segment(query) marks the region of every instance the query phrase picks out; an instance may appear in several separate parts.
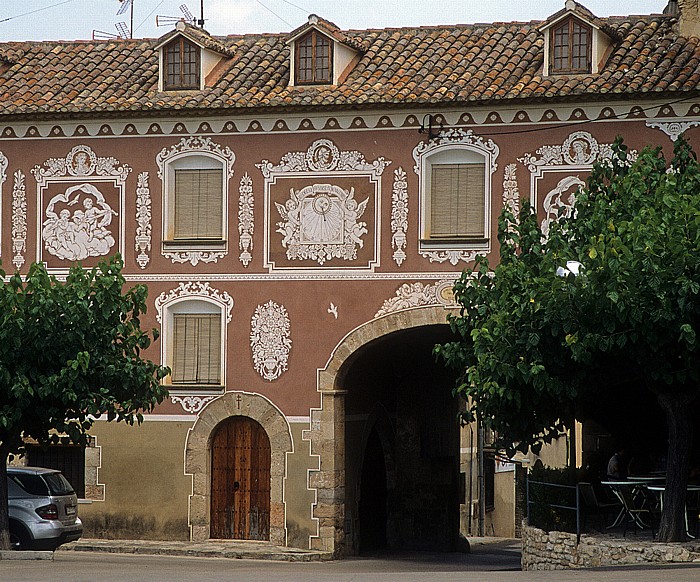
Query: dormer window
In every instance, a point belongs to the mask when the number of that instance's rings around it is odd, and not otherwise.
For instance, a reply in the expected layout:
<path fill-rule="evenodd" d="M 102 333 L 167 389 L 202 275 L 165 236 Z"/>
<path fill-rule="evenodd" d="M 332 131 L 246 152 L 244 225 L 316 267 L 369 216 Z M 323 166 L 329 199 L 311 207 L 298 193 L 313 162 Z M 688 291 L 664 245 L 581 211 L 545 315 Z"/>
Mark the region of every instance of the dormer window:
<path fill-rule="evenodd" d="M 164 63 L 163 88 L 167 90 L 184 90 L 200 88 L 200 68 L 201 50 L 199 46 L 189 41 L 182 36 L 178 36 L 172 42 L 165 46 L 163 51 Z"/>
<path fill-rule="evenodd" d="M 295 51 L 296 56 L 295 71 L 295 84 L 330 84 L 333 78 L 332 63 L 332 48 L 330 39 L 315 30 L 311 31 L 296 42 Z"/>
<path fill-rule="evenodd" d="M 551 28 L 550 51 L 551 73 L 591 73 L 592 40 L 592 33 L 591 28 L 575 18 L 569 18 L 563 22 Z"/>

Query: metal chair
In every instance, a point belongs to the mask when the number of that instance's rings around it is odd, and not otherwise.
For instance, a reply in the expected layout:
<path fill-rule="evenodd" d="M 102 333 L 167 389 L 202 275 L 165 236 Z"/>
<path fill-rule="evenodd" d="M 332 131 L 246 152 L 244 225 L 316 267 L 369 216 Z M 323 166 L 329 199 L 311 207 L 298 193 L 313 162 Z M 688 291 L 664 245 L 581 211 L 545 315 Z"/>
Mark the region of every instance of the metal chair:
<path fill-rule="evenodd" d="M 649 525 L 652 534 L 652 538 L 655 537 L 654 518 L 651 508 L 642 506 L 638 507 L 632 494 L 630 487 L 622 485 L 616 488 L 616 492 L 621 501 L 627 518 L 623 522 L 623 535 L 625 537 L 630 520 L 633 524 L 635 535 L 638 528 L 643 529 L 648 526 L 642 519 L 643 514 L 648 517 Z"/>
<path fill-rule="evenodd" d="M 595 490 L 592 484 L 587 482 L 579 482 L 578 484 L 580 493 L 586 509 L 584 515 L 584 528 L 585 530 L 587 518 L 589 514 L 598 516 L 599 526 L 598 532 L 604 531 L 605 525 L 603 520 L 606 519 L 610 512 L 619 511 L 622 507 L 620 503 L 616 502 L 601 502 L 596 495 Z"/>

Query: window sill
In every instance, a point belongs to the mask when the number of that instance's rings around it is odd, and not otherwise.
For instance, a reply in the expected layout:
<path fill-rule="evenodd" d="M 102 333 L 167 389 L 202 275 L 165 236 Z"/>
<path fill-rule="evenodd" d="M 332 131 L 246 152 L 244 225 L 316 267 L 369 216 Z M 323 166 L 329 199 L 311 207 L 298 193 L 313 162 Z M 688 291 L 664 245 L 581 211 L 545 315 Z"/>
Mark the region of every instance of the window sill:
<path fill-rule="evenodd" d="M 222 251 L 227 249 L 227 241 L 222 239 L 178 239 L 176 240 L 162 240 L 162 246 L 164 251 L 178 251 L 201 250 L 215 250 Z"/>
<path fill-rule="evenodd" d="M 426 249 L 473 249 L 478 250 L 487 249 L 489 246 L 489 238 L 470 238 L 462 237 L 460 238 L 436 238 L 420 239 L 420 247 Z"/>
<path fill-rule="evenodd" d="M 168 389 L 170 395 L 179 396 L 196 394 L 201 395 L 219 395 L 225 392 L 225 386 L 221 385 L 205 384 L 164 384 L 162 385 Z"/>

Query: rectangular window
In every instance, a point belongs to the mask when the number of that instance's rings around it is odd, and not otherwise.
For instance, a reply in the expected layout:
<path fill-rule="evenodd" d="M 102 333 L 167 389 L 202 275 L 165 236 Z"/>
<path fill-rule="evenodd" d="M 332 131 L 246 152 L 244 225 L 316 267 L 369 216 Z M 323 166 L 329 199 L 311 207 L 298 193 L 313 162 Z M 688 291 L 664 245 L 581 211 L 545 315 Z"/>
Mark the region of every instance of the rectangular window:
<path fill-rule="evenodd" d="M 430 226 L 429 238 L 485 238 L 485 164 L 464 164 L 447 164 L 433 165 L 431 171 Z"/>
<path fill-rule="evenodd" d="M 586 73 L 591 71 L 591 56 L 592 52 L 591 43 L 591 28 L 576 20 L 571 18 L 552 30 L 550 41 L 551 45 L 550 52 L 550 72 L 557 73 Z"/>
<path fill-rule="evenodd" d="M 329 39 L 315 31 L 312 31 L 297 41 L 295 48 L 296 57 L 295 70 L 295 84 L 324 84 L 331 83 L 332 77 L 332 45 Z"/>
<path fill-rule="evenodd" d="M 220 314 L 207 314 L 175 313 L 173 317 L 173 359 L 171 367 L 173 384 L 202 384 L 221 385 L 221 319 Z"/>
<path fill-rule="evenodd" d="M 200 85 L 200 48 L 181 37 L 178 37 L 164 48 L 164 56 L 165 74 L 163 80 L 165 90 L 174 90 L 199 89 Z"/>
<path fill-rule="evenodd" d="M 218 169 L 199 170 L 175 169 L 174 231 L 173 234 L 174 240 L 222 240 L 223 204 L 223 178 L 222 171 Z"/>

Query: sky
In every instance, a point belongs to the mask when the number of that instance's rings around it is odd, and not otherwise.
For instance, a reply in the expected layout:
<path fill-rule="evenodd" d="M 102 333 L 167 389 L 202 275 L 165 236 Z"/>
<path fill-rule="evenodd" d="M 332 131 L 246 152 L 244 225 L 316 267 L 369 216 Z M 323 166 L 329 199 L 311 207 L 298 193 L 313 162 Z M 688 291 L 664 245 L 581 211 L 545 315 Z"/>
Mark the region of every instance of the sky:
<path fill-rule="evenodd" d="M 174 24 L 156 27 L 156 16 L 182 17 L 179 5 L 186 4 L 192 14 L 199 18 L 202 1 L 204 5 L 205 28 L 212 34 L 217 35 L 271 32 L 288 32 L 305 23 L 309 14 L 314 13 L 333 22 L 342 29 L 360 29 L 428 25 L 541 20 L 563 8 L 565 0 L 283 0 L 134 0 L 134 38 L 157 38 L 171 30 Z M 93 31 L 99 31 L 97 37 L 105 37 L 99 33 L 117 34 L 117 23 L 122 22 L 130 26 L 130 11 L 116 15 L 122 4 L 117 0 L 0 0 L 0 41 L 29 40 L 85 40 L 93 38 Z M 668 0 L 627 0 L 623 2 L 611 0 L 581 0 L 582 4 L 598 16 L 661 13 Z"/>

